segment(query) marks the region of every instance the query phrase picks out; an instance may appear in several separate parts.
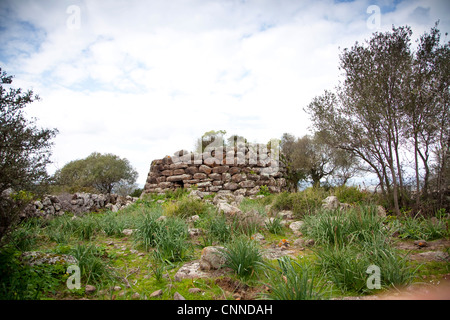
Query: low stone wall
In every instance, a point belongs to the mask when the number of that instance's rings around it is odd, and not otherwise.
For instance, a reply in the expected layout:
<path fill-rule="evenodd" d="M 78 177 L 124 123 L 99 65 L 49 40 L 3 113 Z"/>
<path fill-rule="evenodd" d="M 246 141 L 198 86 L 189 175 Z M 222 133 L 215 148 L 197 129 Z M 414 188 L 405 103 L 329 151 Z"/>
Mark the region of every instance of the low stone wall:
<path fill-rule="evenodd" d="M 124 197 L 114 194 L 103 194 L 81 193 L 77 193 L 71 194 L 66 193 L 58 195 L 45 195 L 42 200 L 33 202 L 25 211 L 27 216 L 47 216 L 62 215 L 66 212 L 71 212 L 78 215 L 79 214 L 96 211 L 103 209 L 108 209 L 112 211 L 117 211 L 136 201 L 139 198 L 133 198 L 129 196 Z"/>
<path fill-rule="evenodd" d="M 284 177 L 285 169 L 277 158 L 274 150 L 269 151 L 260 145 L 250 145 L 246 144 L 230 150 L 222 147 L 210 148 L 203 153 L 192 153 L 182 150 L 174 153 L 174 156 L 167 156 L 162 159 L 152 161 L 150 169 L 142 195 L 149 193 L 162 193 L 168 190 L 174 190 L 178 188 L 194 188 L 203 192 L 217 192 L 221 190 L 229 190 L 236 194 L 247 196 L 256 195 L 260 190 L 261 186 L 266 186 L 270 192 L 277 193 L 286 190 L 286 181 Z"/>

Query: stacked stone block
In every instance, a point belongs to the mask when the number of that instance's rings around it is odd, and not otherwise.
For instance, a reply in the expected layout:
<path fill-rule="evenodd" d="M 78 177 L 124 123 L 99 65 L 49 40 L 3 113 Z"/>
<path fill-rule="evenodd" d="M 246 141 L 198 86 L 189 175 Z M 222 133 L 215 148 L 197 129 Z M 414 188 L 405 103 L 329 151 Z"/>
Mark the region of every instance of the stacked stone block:
<path fill-rule="evenodd" d="M 144 189 L 143 194 L 150 193 L 162 193 L 179 188 L 194 188 L 203 192 L 218 192 L 222 190 L 228 190 L 236 194 L 248 196 L 257 194 L 262 186 L 266 186 L 270 192 L 275 193 L 285 191 L 286 181 L 284 177 L 285 170 L 277 156 L 277 150 L 267 150 L 266 145 L 251 145 L 245 144 L 235 148 L 215 147 L 206 148 L 204 153 L 190 153 L 183 150 L 175 152 L 173 156 L 167 156 L 162 159 L 152 161 L 150 169 Z"/>

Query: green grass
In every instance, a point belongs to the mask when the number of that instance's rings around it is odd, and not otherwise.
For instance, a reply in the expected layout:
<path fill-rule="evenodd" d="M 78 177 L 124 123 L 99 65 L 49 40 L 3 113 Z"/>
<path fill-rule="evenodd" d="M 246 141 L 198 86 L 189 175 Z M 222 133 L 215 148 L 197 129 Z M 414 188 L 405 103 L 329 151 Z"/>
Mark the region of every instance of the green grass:
<path fill-rule="evenodd" d="M 449 230 L 448 228 L 450 220 L 447 215 L 437 215 L 435 218 L 413 217 L 406 215 L 398 219 L 392 218 L 390 221 L 390 226 L 393 231 L 397 231 L 399 234 L 399 238 L 405 239 L 424 240 L 434 240 L 450 236 Z"/>
<path fill-rule="evenodd" d="M 113 282 L 116 276 L 114 270 L 108 266 L 108 261 L 105 257 L 105 253 L 103 249 L 99 247 L 94 244 L 78 244 L 68 252 L 77 259 L 81 274 L 81 278 L 85 283 L 89 284 L 93 283 L 98 284 L 102 282 Z"/>
<path fill-rule="evenodd" d="M 265 222 L 265 226 L 268 231 L 274 234 L 278 234 L 280 235 L 284 234 L 284 229 L 282 223 L 281 224 L 282 220 L 280 217 L 276 217 L 272 219 Z"/>
<path fill-rule="evenodd" d="M 277 260 L 277 266 L 273 267 L 266 263 L 266 273 L 267 282 L 264 284 L 269 288 L 269 292 L 263 295 L 264 299 L 275 300 L 319 300 L 328 298 L 329 294 L 326 289 L 324 280 L 317 277 L 314 268 L 306 263 L 303 263 L 286 256 Z"/>
<path fill-rule="evenodd" d="M 48 220 L 39 218 L 24 221 L 11 235 L 12 240 L 7 248 L 0 251 L 0 298 L 7 299 L 79 298 L 87 297 L 83 290 L 75 291 L 66 289 L 65 282 L 68 276 L 62 266 L 42 265 L 36 268 L 29 268 L 20 261 L 19 256 L 23 251 L 34 250 L 62 254 L 71 254 L 78 258 L 82 272 L 82 288 L 87 284 L 94 284 L 99 288 L 89 299 L 130 299 L 137 291 L 144 300 L 155 290 L 163 288 L 163 296 L 153 299 L 172 299 L 176 290 L 188 299 L 232 299 L 232 295 L 216 284 L 214 279 L 187 279 L 177 282 L 173 281 L 174 274 L 187 261 L 199 259 L 202 248 L 211 245 L 223 245 L 228 267 L 232 270 L 227 276 L 251 289 L 268 287 L 269 291 L 262 291 L 261 299 L 325 299 L 347 295 L 365 295 L 379 292 L 367 288 L 368 267 L 373 264 L 380 268 L 382 290 L 406 285 L 450 272 L 446 262 L 426 262 L 408 261 L 408 252 L 394 249 L 390 235 L 396 230 L 403 239 L 440 239 L 447 236 L 448 215 L 442 214 L 431 220 L 420 217 L 383 218 L 376 215 L 376 206 L 370 204 L 372 199 L 358 190 L 350 188 L 320 189 L 310 188 L 295 194 L 272 194 L 260 199 L 244 199 L 239 206 L 244 215 L 229 217 L 217 212 L 213 206 L 198 200 L 192 201 L 181 191 L 169 193 L 165 196 L 153 196 L 139 201 L 118 212 L 89 213 L 73 219 L 71 213 Z M 296 253 L 303 255 L 302 259 L 283 258 L 269 261 L 263 258 L 262 251 L 285 239 L 292 243 L 295 238 L 291 230 L 282 226 L 280 217 L 269 223 L 261 223 L 268 215 L 266 205 L 271 205 L 271 215 L 280 210 L 291 210 L 304 221 L 302 232 L 306 239 L 314 239 L 316 244 Z M 329 194 L 336 194 L 341 201 L 355 203 L 354 208 L 343 211 L 322 210 L 322 200 Z M 200 219 L 193 226 L 202 229 L 202 236 L 190 239 L 186 218 L 198 213 Z M 258 232 L 265 236 L 265 242 L 252 241 L 250 236 Z M 193 286 L 204 290 L 201 294 L 188 293 Z M 132 236 L 125 236 L 122 229 L 134 229 Z M 123 288 L 118 292 L 113 290 L 115 284 Z M 125 287 L 125 278 L 129 281 L 132 287 Z M 156 199 L 165 200 L 164 204 L 156 203 Z M 163 214 L 167 218 L 158 220 Z"/>
<path fill-rule="evenodd" d="M 367 236 L 371 234 L 378 234 L 384 227 L 384 218 L 377 216 L 376 206 L 361 206 L 344 211 L 338 210 L 326 210 L 322 209 L 313 215 L 304 216 L 304 224 L 301 231 L 306 235 L 312 238 L 319 244 L 328 244 L 342 246 L 351 242 L 364 241 Z"/>
<path fill-rule="evenodd" d="M 240 279 L 247 280 L 256 275 L 256 272 L 261 269 L 263 260 L 261 250 L 256 242 L 244 236 L 240 236 L 235 238 L 229 243 L 221 251 L 226 260 L 225 267 L 231 268 Z"/>
<path fill-rule="evenodd" d="M 216 214 L 212 214 L 201 221 L 199 226 L 204 230 L 202 237 L 203 242 L 204 246 L 209 246 L 215 243 L 226 243 L 231 240 L 232 236 L 232 231 L 231 226 L 227 223 L 227 219 L 224 215 L 215 213 Z"/>

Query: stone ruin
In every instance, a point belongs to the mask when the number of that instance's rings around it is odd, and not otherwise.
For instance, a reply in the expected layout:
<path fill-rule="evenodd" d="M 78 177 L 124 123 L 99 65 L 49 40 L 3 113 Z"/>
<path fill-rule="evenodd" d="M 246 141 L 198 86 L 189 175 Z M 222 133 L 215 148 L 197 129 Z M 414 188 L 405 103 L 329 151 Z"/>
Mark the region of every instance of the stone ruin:
<path fill-rule="evenodd" d="M 203 192 L 219 192 L 224 189 L 236 195 L 250 196 L 255 195 L 260 191 L 262 186 L 266 186 L 271 193 L 278 193 L 286 189 L 286 181 L 284 177 L 286 170 L 279 160 L 279 149 L 275 147 L 268 149 L 266 145 L 242 143 L 232 148 L 220 146 L 207 147 L 203 153 L 190 152 L 183 150 L 175 152 L 173 156 L 168 156 L 152 161 L 150 169 L 142 195 L 150 193 L 163 193 L 169 190 L 173 191 L 179 188 L 196 189 Z"/>

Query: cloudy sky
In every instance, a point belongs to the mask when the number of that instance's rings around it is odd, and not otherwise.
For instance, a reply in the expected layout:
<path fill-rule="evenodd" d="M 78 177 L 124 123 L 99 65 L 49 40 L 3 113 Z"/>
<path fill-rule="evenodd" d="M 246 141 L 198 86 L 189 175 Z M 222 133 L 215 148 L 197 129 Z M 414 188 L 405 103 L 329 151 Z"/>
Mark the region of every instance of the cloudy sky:
<path fill-rule="evenodd" d="M 52 0 L 0 0 L 0 67 L 15 78 L 12 86 L 33 90 L 43 99 L 27 107 L 27 115 L 38 118 L 38 124 L 43 127 L 57 128 L 60 132 L 54 141 L 53 163 L 48 169 L 50 174 L 71 160 L 84 158 L 93 152 L 111 153 L 127 158 L 139 172 L 138 185 L 143 186 L 152 160 L 161 158 L 181 149 L 193 150 L 196 139 L 208 130 L 226 130 L 227 135 L 238 134 L 246 137 L 249 141 L 265 143 L 272 138 L 280 138 L 285 131 L 300 137 L 308 132 L 309 120 L 303 109 L 314 97 L 335 86 L 339 79 L 339 51 L 370 38 L 373 32 L 390 30 L 393 26 L 408 25 L 412 27 L 414 39 L 432 27 L 438 19 L 442 35 L 450 30 L 450 0 L 406 0 L 363 1 L 303 0 L 196 0 L 135 0 Z"/>

